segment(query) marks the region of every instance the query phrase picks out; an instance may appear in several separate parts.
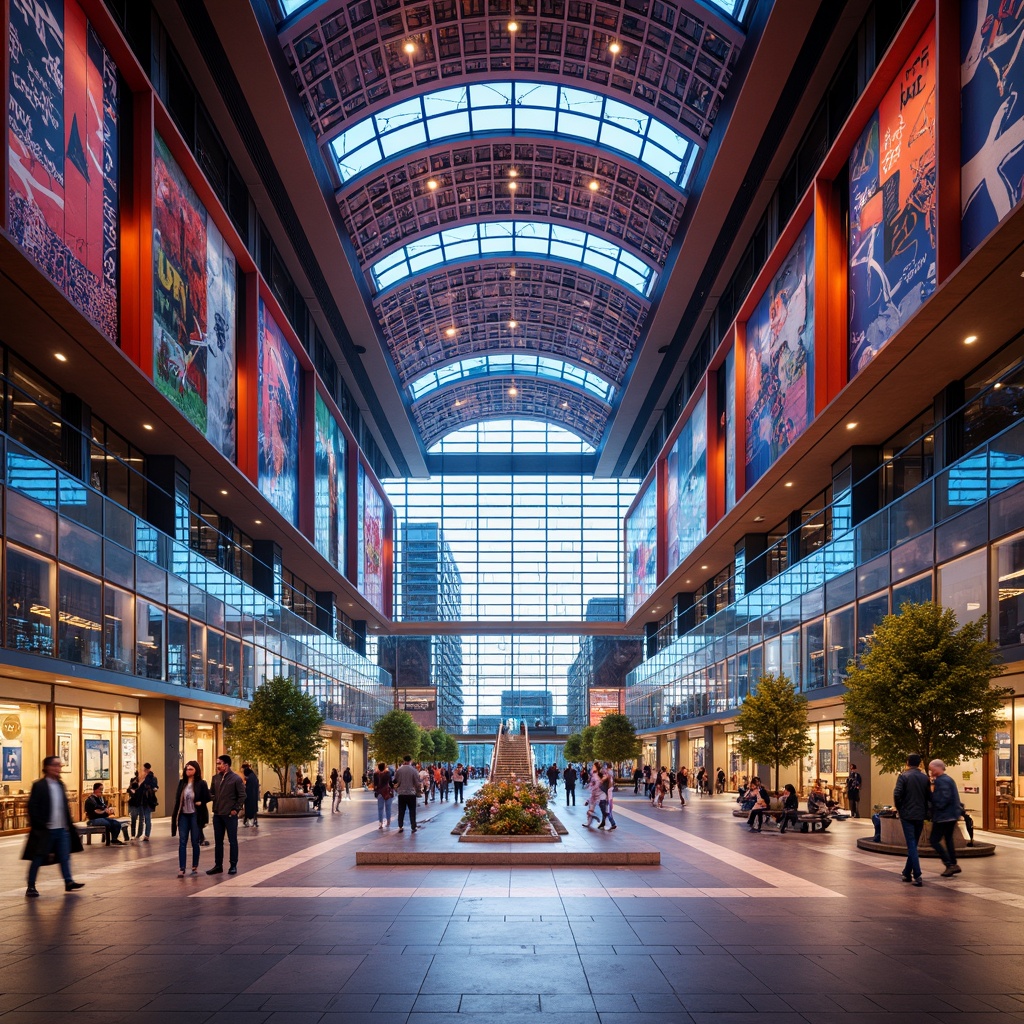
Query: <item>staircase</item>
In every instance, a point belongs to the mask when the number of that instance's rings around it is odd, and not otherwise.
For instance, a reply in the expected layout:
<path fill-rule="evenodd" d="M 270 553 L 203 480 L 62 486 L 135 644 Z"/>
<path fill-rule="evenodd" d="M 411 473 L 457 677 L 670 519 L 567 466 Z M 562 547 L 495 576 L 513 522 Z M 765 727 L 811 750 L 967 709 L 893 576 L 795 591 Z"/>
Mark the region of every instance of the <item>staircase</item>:
<path fill-rule="evenodd" d="M 509 732 L 503 735 L 499 732 L 496 739 L 490 774 L 491 781 L 509 781 L 514 778 L 521 782 L 536 782 L 532 750 L 527 733 Z"/>

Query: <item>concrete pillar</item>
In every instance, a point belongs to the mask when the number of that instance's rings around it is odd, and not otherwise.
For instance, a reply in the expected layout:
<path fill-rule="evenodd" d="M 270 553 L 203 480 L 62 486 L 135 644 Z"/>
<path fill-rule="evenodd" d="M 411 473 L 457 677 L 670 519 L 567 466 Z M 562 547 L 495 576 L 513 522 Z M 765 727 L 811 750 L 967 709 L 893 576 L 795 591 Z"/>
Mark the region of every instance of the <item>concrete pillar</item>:
<path fill-rule="evenodd" d="M 140 740 L 139 765 L 150 763 L 159 783 L 158 798 L 159 804 L 155 817 L 170 816 L 177 782 L 181 775 L 180 734 L 180 706 L 178 702 L 157 698 L 140 698 Z"/>

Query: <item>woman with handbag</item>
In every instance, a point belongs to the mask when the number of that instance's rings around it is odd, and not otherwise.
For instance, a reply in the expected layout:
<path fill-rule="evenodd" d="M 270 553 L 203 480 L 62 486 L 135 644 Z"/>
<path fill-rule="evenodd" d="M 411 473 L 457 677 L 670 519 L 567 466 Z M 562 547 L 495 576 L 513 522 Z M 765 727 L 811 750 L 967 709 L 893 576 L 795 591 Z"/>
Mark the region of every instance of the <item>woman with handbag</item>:
<path fill-rule="evenodd" d="M 201 831 L 209 822 L 208 806 L 211 796 L 208 784 L 201 778 L 201 769 L 197 761 L 191 760 L 185 764 L 182 778 L 178 785 L 171 820 L 171 835 L 179 834 L 179 878 L 184 877 L 186 864 L 186 850 L 190 839 L 192 847 L 192 875 L 197 875 L 200 856 Z"/>

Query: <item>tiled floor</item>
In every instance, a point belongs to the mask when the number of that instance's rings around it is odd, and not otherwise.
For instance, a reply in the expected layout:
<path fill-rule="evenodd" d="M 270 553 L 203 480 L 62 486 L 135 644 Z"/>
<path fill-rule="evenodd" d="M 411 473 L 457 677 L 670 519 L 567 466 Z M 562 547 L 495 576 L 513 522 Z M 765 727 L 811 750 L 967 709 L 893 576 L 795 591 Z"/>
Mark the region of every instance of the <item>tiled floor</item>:
<path fill-rule="evenodd" d="M 177 879 L 176 844 L 161 821 L 151 843 L 122 849 L 94 846 L 72 860 L 83 891 L 65 896 L 56 868 L 43 869 L 38 900 L 25 900 L 21 838 L 0 840 L 0 1020 L 39 1023 L 72 1009 L 74 1022 L 305 1024 L 464 1024 L 476 1020 L 512 1024 L 550 1019 L 565 1024 L 728 1024 L 764 1019 L 774 1024 L 920 1024 L 1024 1021 L 1024 840 L 999 838 L 996 857 L 964 862 L 961 876 L 939 879 L 940 862 L 925 862 L 926 885 L 919 889 L 900 883 L 901 860 L 857 852 L 853 841 L 870 827 L 865 821 L 838 822 L 826 835 L 749 834 L 724 797 L 658 811 L 626 791 L 617 801 L 618 830 L 587 842 L 628 845 L 633 837 L 661 848 L 662 866 L 621 868 L 355 867 L 355 851 L 373 844 L 445 846 L 458 812 L 451 804 L 430 804 L 431 821 L 417 835 L 378 832 L 374 805 L 365 793 L 319 820 L 269 821 L 257 833 L 241 829 L 240 875 Z M 556 808 L 569 830 L 580 830 L 584 809 Z M 211 850 L 204 850 L 201 871 L 212 864 Z"/>

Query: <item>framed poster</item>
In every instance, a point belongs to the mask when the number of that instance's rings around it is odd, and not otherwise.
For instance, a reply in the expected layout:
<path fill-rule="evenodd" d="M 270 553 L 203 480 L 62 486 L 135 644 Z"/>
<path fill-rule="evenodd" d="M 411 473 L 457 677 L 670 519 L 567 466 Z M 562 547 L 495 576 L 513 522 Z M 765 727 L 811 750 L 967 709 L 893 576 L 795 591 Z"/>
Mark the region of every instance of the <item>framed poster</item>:
<path fill-rule="evenodd" d="M 57 741 L 57 755 L 61 761 L 61 773 L 70 773 L 71 767 L 72 735 L 68 733 L 58 733 L 56 737 Z"/>
<path fill-rule="evenodd" d="M 110 741 L 106 739 L 86 739 L 84 743 L 85 749 L 85 764 L 84 779 L 91 782 L 98 781 L 105 781 L 110 779 Z"/>
<path fill-rule="evenodd" d="M 821 749 L 819 752 L 819 771 L 823 774 L 831 774 L 833 769 L 833 753 L 832 749 Z"/>
<path fill-rule="evenodd" d="M 3 746 L 2 751 L 2 781 L 7 782 L 20 782 L 22 778 L 22 748 L 18 746 Z"/>
<path fill-rule="evenodd" d="M 835 745 L 835 755 L 836 773 L 840 775 L 845 775 L 849 773 L 850 767 L 850 748 L 849 741 L 837 741 Z"/>
<path fill-rule="evenodd" d="M 131 779 L 134 775 L 137 769 L 137 736 L 122 736 L 121 743 L 122 748 L 121 761 L 121 771 L 123 779 Z"/>

